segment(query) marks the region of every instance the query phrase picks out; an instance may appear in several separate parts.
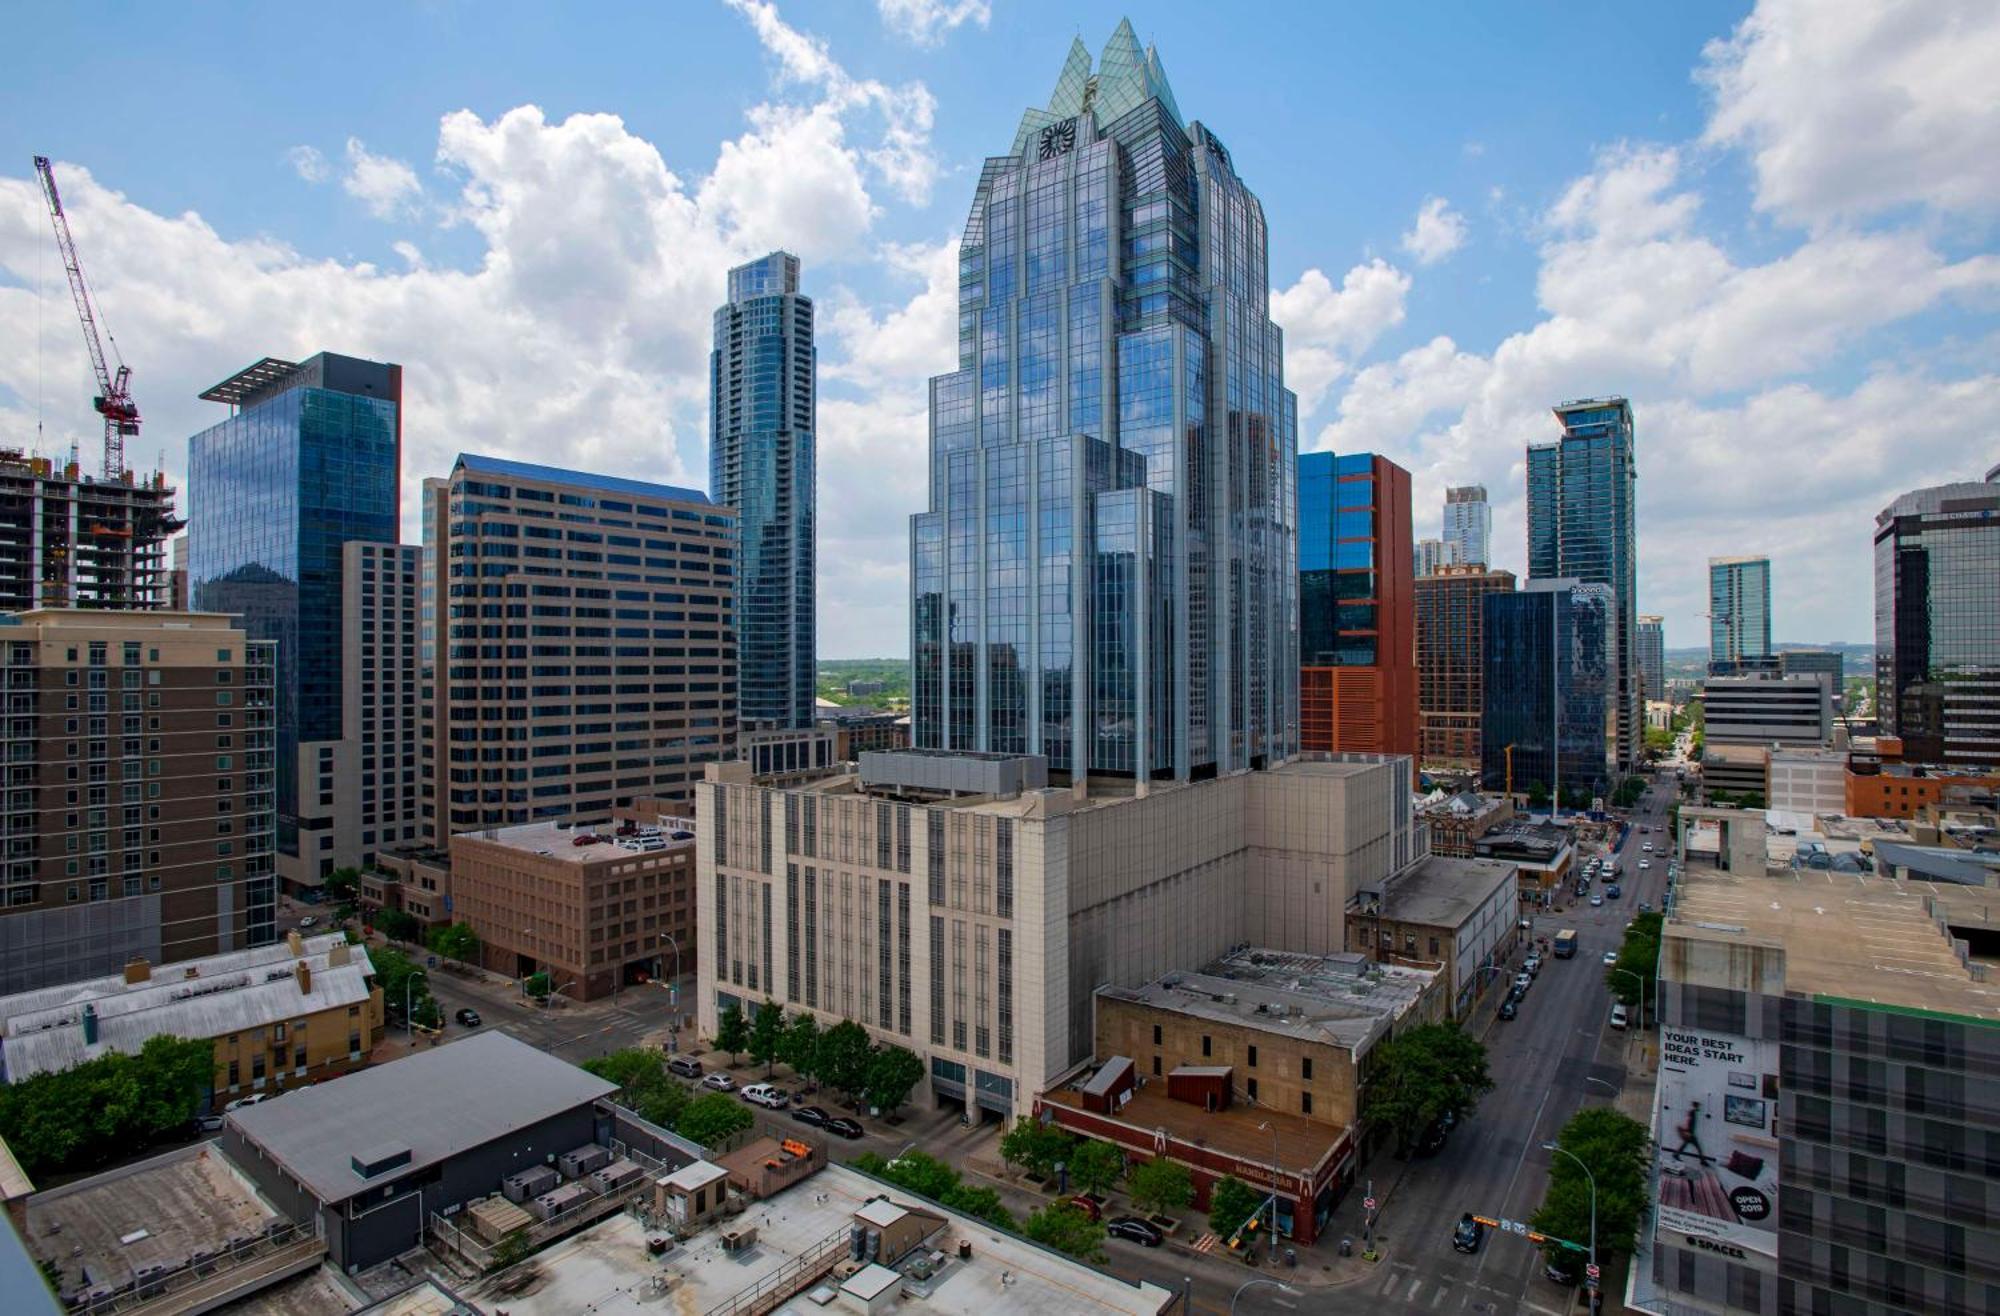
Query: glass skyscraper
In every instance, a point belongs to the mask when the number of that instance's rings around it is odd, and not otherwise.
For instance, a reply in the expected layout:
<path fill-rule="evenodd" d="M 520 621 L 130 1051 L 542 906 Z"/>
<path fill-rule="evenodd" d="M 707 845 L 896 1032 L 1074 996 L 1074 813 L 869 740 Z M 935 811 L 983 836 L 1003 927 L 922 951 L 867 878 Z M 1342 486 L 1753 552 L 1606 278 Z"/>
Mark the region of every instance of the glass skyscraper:
<path fill-rule="evenodd" d="M 813 725 L 815 674 L 816 357 L 812 301 L 799 293 L 799 260 L 782 250 L 728 271 L 728 302 L 715 311 L 711 360 L 710 493 L 714 501 L 736 508 L 739 539 L 734 605 L 739 671 L 739 715 L 747 726 L 805 728 Z"/>
<path fill-rule="evenodd" d="M 1724 675 L 1776 667 L 1771 640 L 1770 565 L 1768 557 L 1758 556 L 1714 557 L 1709 560 L 1709 589 L 1711 633 L 1710 673 Z"/>
<path fill-rule="evenodd" d="M 1636 613 L 1636 478 L 1633 418 L 1629 402 L 1621 397 L 1567 402 L 1553 409 L 1563 431 L 1559 441 L 1527 448 L 1527 514 L 1528 566 L 1530 579 L 1569 579 L 1605 585 L 1610 589 L 1611 622 L 1607 657 L 1614 684 L 1616 714 L 1611 754 L 1616 770 L 1627 771 L 1635 764 L 1643 737 L 1641 681 L 1637 658 Z"/>
<path fill-rule="evenodd" d="M 1297 750 L 1297 595 L 1293 495 L 1297 404 L 1283 382 L 1281 333 L 1269 318 L 1265 216 L 1216 135 L 1181 115 L 1156 53 L 1142 49 L 1125 21 L 1094 64 L 1082 42 L 1074 42 L 1047 108 L 1027 110 L 1006 153 L 984 162 L 960 248 L 959 369 L 931 380 L 930 510 L 912 517 L 913 734 L 917 747 L 1045 754 L 1053 771 L 1189 779 L 1288 758 Z"/>
<path fill-rule="evenodd" d="M 1455 563 L 1490 565 L 1491 511 L 1486 489 L 1481 485 L 1447 488 L 1443 519 L 1443 539 L 1449 550 L 1456 552 Z"/>
<path fill-rule="evenodd" d="M 343 545 L 351 541 L 394 543 L 398 538 L 401 429 L 401 366 L 324 353 L 297 364 L 266 358 L 200 395 L 233 407 L 231 417 L 189 439 L 189 574 L 191 603 L 196 610 L 238 614 L 249 637 L 277 643 L 276 704 L 278 847 L 281 855 L 297 856 L 301 817 L 317 818 L 332 809 L 331 765 L 301 764 L 300 746 L 339 740 L 343 734 Z"/>
<path fill-rule="evenodd" d="M 1300 748 L 1309 751 L 1417 754 L 1418 710 L 1409 473 L 1381 455 L 1313 452 L 1298 458 L 1300 718 Z"/>
<path fill-rule="evenodd" d="M 1610 759 L 1617 715 L 1615 674 L 1611 662 L 1616 600 L 1608 586 L 1569 580 L 1534 580 L 1518 592 L 1492 592 L 1484 597 L 1484 657 L 1481 768 L 1488 789 L 1502 789 L 1509 776 L 1510 751 L 1513 790 L 1526 793 L 1535 786 L 1567 795 L 1579 790 L 1592 794 L 1606 792 L 1617 765 Z"/>
<path fill-rule="evenodd" d="M 1640 671 L 1642 698 L 1647 701 L 1665 699 L 1664 618 L 1659 615 L 1640 615 L 1637 619 L 1637 660 Z"/>
<path fill-rule="evenodd" d="M 1999 466 L 1982 482 L 1957 483 L 1916 490 L 1900 497 L 1878 515 L 1875 533 L 1875 651 L 1878 717 L 1883 734 L 1901 738 L 1905 761 L 2000 767 L 2000 470 Z"/>

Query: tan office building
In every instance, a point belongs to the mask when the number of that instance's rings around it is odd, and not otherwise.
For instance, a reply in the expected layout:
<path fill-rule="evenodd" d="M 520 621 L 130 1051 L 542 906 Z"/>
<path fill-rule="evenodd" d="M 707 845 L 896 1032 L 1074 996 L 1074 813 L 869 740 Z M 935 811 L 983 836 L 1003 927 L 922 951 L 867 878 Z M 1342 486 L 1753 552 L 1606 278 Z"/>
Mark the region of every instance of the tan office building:
<path fill-rule="evenodd" d="M 735 515 L 697 491 L 463 453 L 448 478 L 423 482 L 425 588 L 420 649 L 426 702 L 422 774 L 431 843 L 443 849 L 454 832 L 547 820 L 606 821 L 617 805 L 645 795 L 686 801 L 706 762 L 733 754 L 737 719 L 736 653 L 730 621 Z"/>
<path fill-rule="evenodd" d="M 249 640 L 227 615 L 198 613 L 39 610 L 0 616 L 0 655 L 5 671 L 5 782 L 0 815 L 0 991 L 17 992 L 121 969 L 132 958 L 163 964 L 259 945 L 275 937 L 273 644 Z"/>

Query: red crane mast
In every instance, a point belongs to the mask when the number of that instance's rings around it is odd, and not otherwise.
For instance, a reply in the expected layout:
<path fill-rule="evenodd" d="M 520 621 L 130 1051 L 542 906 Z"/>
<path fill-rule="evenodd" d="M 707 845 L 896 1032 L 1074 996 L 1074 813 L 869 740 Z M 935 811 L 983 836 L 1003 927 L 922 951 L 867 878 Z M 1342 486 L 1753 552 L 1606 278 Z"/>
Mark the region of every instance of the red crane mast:
<path fill-rule="evenodd" d="M 116 481 L 124 477 L 124 438 L 140 433 L 140 414 L 129 392 L 130 368 L 120 360 L 114 373 L 109 367 L 99 332 L 98 321 L 48 157 L 34 156 L 34 163 L 47 203 L 100 392 L 94 399 L 94 408 L 104 419 L 104 478 Z"/>

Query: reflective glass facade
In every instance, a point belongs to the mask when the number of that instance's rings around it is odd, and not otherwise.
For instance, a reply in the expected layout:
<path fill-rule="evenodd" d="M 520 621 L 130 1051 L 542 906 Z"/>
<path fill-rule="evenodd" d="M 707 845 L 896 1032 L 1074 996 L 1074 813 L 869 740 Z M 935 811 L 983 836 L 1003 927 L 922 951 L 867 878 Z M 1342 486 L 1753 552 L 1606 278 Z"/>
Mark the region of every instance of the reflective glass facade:
<path fill-rule="evenodd" d="M 1711 632 L 1710 665 L 1712 673 L 1727 674 L 1772 664 L 1770 573 L 1768 557 L 1729 557 L 1709 559 L 1709 588 Z"/>
<path fill-rule="evenodd" d="M 746 724 L 804 729 L 813 725 L 815 662 L 816 357 L 812 300 L 799 294 L 799 261 L 788 253 L 777 252 L 729 271 L 729 301 L 715 312 L 711 369 L 710 492 L 715 501 L 736 508 L 739 537 L 734 617 L 739 657 L 740 715 Z"/>
<path fill-rule="evenodd" d="M 1644 700 L 1661 700 L 1665 698 L 1664 635 L 1664 618 L 1658 615 L 1640 615 L 1637 619 L 1637 660 L 1640 671 L 1641 693 Z"/>
<path fill-rule="evenodd" d="M 1047 108 L 1027 111 L 1008 154 L 985 161 L 960 249 L 959 369 L 930 382 L 930 510 L 912 518 L 913 739 L 919 747 L 1043 753 L 1054 771 L 1188 778 L 1289 757 L 1296 747 L 1296 548 L 1292 522 L 1296 404 L 1283 385 L 1281 335 L 1269 318 L 1265 217 L 1212 133 L 1181 118 L 1156 57 L 1121 23 L 1096 66 L 1077 42 Z"/>
<path fill-rule="evenodd" d="M 1461 564 L 1490 564 L 1491 511 L 1486 489 L 1481 485 L 1447 488 L 1443 520 L 1443 541 L 1456 556 L 1449 560 Z"/>
<path fill-rule="evenodd" d="M 1609 756 L 1617 715 L 1616 688 L 1611 664 L 1615 601 L 1607 586 L 1566 581 L 1534 581 L 1519 592 L 1488 593 L 1484 598 L 1484 658 L 1481 766 L 1486 788 L 1501 789 L 1507 780 L 1510 746 L 1513 790 L 1526 793 L 1535 784 L 1567 793 L 1578 787 L 1597 793 L 1607 790 L 1615 765 Z"/>
<path fill-rule="evenodd" d="M 299 818 L 320 806 L 302 801 L 297 762 L 300 743 L 339 740 L 343 733 L 342 546 L 351 541 L 395 542 L 398 532 L 400 367 L 323 354 L 240 406 L 230 418 L 192 437 L 189 444 L 189 572 L 191 601 L 195 610 L 238 614 L 249 637 L 277 642 L 277 809 L 280 852 L 296 854 Z"/>
<path fill-rule="evenodd" d="M 1303 453 L 1298 460 L 1300 647 L 1300 745 L 1309 751 L 1417 754 L 1419 717 L 1414 632 L 1414 582 L 1409 473 L 1377 454 Z"/>
<path fill-rule="evenodd" d="M 1610 587 L 1612 614 L 1609 659 L 1617 698 L 1612 753 L 1617 768 L 1628 771 L 1635 763 L 1644 736 L 1636 630 L 1636 477 L 1633 416 L 1627 399 L 1615 397 L 1566 403 L 1554 409 L 1563 434 L 1556 443 L 1530 446 L 1527 451 L 1527 510 L 1528 566 L 1530 579 L 1572 579 Z"/>
<path fill-rule="evenodd" d="M 1878 516 L 1875 537 L 1875 645 L 1879 719 L 1882 733 L 1901 738 L 1906 761 L 2000 766 L 2000 480 L 1934 486 L 1903 495 Z"/>

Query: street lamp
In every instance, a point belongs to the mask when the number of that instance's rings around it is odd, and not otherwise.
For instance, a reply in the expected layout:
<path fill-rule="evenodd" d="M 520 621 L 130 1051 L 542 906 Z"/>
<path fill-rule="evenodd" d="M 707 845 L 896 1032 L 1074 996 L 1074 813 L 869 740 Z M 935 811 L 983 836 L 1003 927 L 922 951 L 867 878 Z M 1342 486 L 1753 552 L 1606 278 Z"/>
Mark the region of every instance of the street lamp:
<path fill-rule="evenodd" d="M 1564 1155 L 1577 1164 L 1585 1175 L 1590 1189 L 1590 1237 L 1589 1254 L 1590 1272 L 1586 1277 L 1589 1282 L 1589 1291 L 1594 1294 L 1596 1281 L 1594 1277 L 1598 1269 L 1596 1246 L 1596 1207 L 1597 1197 L 1594 1177 L 1583 1160 L 1554 1142 L 1541 1143 L 1543 1150 Z M 1596 1305 L 1594 1299 L 1591 1305 L 1594 1311 Z"/>
<path fill-rule="evenodd" d="M 1266 1121 L 1258 1125 L 1259 1131 L 1269 1131 L 1273 1140 L 1273 1155 L 1271 1163 L 1273 1180 L 1270 1204 L 1269 1248 L 1271 1257 L 1275 1262 L 1278 1246 L 1277 1202 L 1278 1182 L 1281 1173 L 1278 1130 L 1272 1122 Z"/>
<path fill-rule="evenodd" d="M 1264 1278 L 1256 1278 L 1247 1281 L 1238 1288 L 1232 1296 L 1229 1311 L 1233 1314 L 1236 1310 L 1238 1301 L 1243 1293 L 1249 1289 L 1260 1285 L 1274 1287 L 1291 1296 L 1300 1296 L 1300 1292 L 1290 1286 L 1275 1280 Z"/>
<path fill-rule="evenodd" d="M 669 943 L 674 953 L 674 974 L 669 984 L 670 1000 L 674 1013 L 674 1029 L 678 1031 L 680 1020 L 680 1012 L 678 1008 L 678 982 L 681 964 L 681 952 L 676 938 L 669 932 L 660 932 L 659 937 Z"/>
<path fill-rule="evenodd" d="M 1641 1031 L 1646 1027 L 1645 1006 L 1646 1001 L 1645 982 L 1644 978 L 1635 971 L 1611 965 L 1606 967 L 1613 973 L 1622 974 L 1633 978 L 1638 985 Z"/>
<path fill-rule="evenodd" d="M 428 976 L 424 969 L 412 968 L 406 978 L 406 1008 L 405 1012 L 406 1030 L 406 1037 L 413 1036 L 414 1017 L 412 1011 L 414 979 L 419 976 Z"/>

